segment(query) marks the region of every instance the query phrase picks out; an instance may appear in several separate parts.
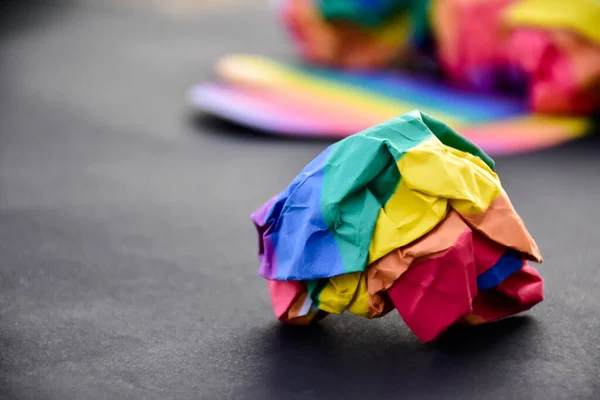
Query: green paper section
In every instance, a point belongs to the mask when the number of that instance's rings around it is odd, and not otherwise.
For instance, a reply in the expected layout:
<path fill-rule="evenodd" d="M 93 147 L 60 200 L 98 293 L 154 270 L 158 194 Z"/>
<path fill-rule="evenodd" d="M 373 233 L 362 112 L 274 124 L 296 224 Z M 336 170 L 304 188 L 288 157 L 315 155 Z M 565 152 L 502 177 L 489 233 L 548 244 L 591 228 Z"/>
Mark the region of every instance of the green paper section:
<path fill-rule="evenodd" d="M 403 115 L 347 138 L 335 144 L 330 156 L 324 168 L 324 175 L 321 196 L 321 207 L 323 218 L 332 231 L 348 272 L 365 269 L 368 258 L 369 248 L 379 212 L 394 193 L 401 179 L 397 163 L 404 153 L 431 137 L 432 133 L 421 120 L 415 120 L 413 116 Z"/>
<path fill-rule="evenodd" d="M 382 24 L 402 12 L 408 11 L 411 0 L 375 0 L 371 1 L 361 0 L 318 0 L 317 4 L 324 18 L 331 21 L 340 20 L 351 21 L 367 27 L 374 27 Z"/>
<path fill-rule="evenodd" d="M 320 10 L 321 14 L 326 20 L 333 21 L 350 21 L 365 27 L 372 28 L 382 25 L 402 13 L 410 13 L 414 36 L 421 37 L 427 33 L 429 24 L 428 21 L 428 13 L 430 4 L 430 0 L 317 0 L 317 5 Z"/>
<path fill-rule="evenodd" d="M 318 308 L 320 304 L 319 297 L 322 291 L 326 286 L 330 279 L 318 279 L 316 280 L 310 280 L 304 282 L 307 288 L 307 291 L 312 301 L 314 306 Z"/>

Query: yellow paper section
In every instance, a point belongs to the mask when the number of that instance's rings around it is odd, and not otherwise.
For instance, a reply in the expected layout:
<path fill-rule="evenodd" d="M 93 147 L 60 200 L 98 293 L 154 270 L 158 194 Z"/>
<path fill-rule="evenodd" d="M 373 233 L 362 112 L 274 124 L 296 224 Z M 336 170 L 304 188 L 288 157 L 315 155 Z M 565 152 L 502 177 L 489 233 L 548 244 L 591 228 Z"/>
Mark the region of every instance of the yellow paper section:
<path fill-rule="evenodd" d="M 318 307 L 322 310 L 334 314 L 342 314 L 348 307 L 352 306 L 353 310 L 352 312 L 362 316 L 367 316 L 368 312 L 368 294 L 364 277 L 362 272 L 356 272 L 347 274 L 339 275 L 330 279 L 319 295 L 319 302 Z M 363 300 L 361 296 L 355 299 L 356 293 L 362 284 L 364 291 L 367 295 Z"/>
<path fill-rule="evenodd" d="M 380 212 L 377 219 L 369 251 L 369 263 L 379 259 L 388 253 L 417 239 L 432 229 L 445 217 L 447 209 L 447 203 L 446 199 L 428 195 L 411 189 L 401 180 L 395 192 Z"/>
<path fill-rule="evenodd" d="M 356 315 L 367 318 L 371 317 L 370 299 L 370 295 L 367 289 L 367 281 L 364 273 L 360 275 L 359 285 L 353 298 L 351 302 L 348 306 L 348 311 Z"/>
<path fill-rule="evenodd" d="M 522 25 L 528 25 L 538 27 L 544 29 L 550 28 L 555 29 L 560 28 L 572 30 L 593 41 L 600 44 L 600 1 L 596 0 L 523 0 L 518 2 L 507 11 L 506 18 L 507 22 L 513 26 Z"/>
<path fill-rule="evenodd" d="M 497 196 L 501 196 L 503 192 L 498 176 L 480 159 L 470 154 L 443 145 L 435 136 L 408 151 L 397 163 L 401 174 L 401 180 L 395 192 L 378 215 L 369 253 L 369 263 L 374 262 L 388 253 L 421 237 L 435 227 L 446 215 L 449 205 L 461 214 L 476 214 L 483 213 Z"/>
<path fill-rule="evenodd" d="M 399 47 L 406 43 L 408 37 L 411 30 L 411 20 L 407 14 L 401 14 L 382 27 L 370 30 L 375 35 L 376 35 L 381 42 L 392 47 Z"/>
<path fill-rule="evenodd" d="M 319 309 L 334 314 L 341 314 L 346 310 L 356 315 L 367 318 L 371 318 L 374 313 L 370 306 L 370 295 L 367 289 L 367 281 L 364 273 L 360 272 L 340 275 L 330 278 L 328 283 L 319 295 Z"/>

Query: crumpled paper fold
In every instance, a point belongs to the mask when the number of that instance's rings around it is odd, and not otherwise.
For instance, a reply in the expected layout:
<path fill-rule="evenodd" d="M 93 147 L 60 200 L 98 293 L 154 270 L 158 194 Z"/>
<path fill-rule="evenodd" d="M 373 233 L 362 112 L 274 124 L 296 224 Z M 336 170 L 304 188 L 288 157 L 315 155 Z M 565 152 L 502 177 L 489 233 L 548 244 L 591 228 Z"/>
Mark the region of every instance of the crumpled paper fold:
<path fill-rule="evenodd" d="M 287 188 L 260 207 L 252 216 L 259 238 L 260 275 L 267 279 L 276 318 L 289 324 L 308 324 L 331 314 L 340 314 L 346 311 L 367 318 L 382 317 L 395 308 L 415 335 L 424 342 L 433 341 L 453 324 L 477 324 L 494 321 L 526 310 L 543 300 L 543 282 L 538 273 L 527 261 L 542 262 L 540 251 L 513 207 L 494 169 L 494 162 L 477 147 L 446 125 L 421 112 L 413 111 L 351 136 L 330 146 L 305 167 Z"/>

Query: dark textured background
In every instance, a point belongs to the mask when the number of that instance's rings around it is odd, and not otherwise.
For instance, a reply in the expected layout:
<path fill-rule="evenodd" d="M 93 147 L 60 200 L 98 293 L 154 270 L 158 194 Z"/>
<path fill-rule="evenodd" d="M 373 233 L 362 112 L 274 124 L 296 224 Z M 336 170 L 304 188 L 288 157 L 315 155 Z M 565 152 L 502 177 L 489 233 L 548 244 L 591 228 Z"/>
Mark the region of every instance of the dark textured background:
<path fill-rule="evenodd" d="M 474 329 L 453 331 L 437 345 L 420 345 L 395 313 L 375 322 L 349 316 L 327 318 L 318 327 L 299 329 L 279 325 L 272 314 L 265 283 L 257 276 L 256 237 L 248 214 L 289 182 L 327 143 L 268 139 L 228 126 L 193 122 L 184 102 L 187 86 L 207 78 L 216 57 L 236 50 L 283 56 L 289 51 L 262 3 L 170 13 L 130 2 L 81 0 L 59 2 L 14 0 L 1 5 L 0 54 L 0 397 L 10 399 L 229 399 L 338 398 L 592 399 L 600 394 L 600 214 L 595 210 L 600 199 L 599 140 L 595 137 L 541 153 L 497 159 L 499 173 L 515 205 L 538 242 L 546 261 L 539 269 L 546 280 L 547 300 L 524 316 Z"/>

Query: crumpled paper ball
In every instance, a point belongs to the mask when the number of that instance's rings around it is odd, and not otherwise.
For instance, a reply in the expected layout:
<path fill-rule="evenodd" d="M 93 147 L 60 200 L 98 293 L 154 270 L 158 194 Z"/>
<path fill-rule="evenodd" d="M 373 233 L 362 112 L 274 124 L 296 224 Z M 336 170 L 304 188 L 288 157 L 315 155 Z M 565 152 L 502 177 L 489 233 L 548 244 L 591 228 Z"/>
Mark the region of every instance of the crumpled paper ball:
<path fill-rule="evenodd" d="M 278 15 L 294 42 L 302 57 L 307 61 L 313 64 L 351 69 L 375 69 L 388 67 L 398 61 L 412 39 L 421 37 L 427 28 L 427 8 L 428 0 L 379 0 L 375 1 L 355 0 L 283 0 L 278 3 Z"/>
<path fill-rule="evenodd" d="M 382 317 L 395 308 L 415 335 L 424 342 L 433 341 L 454 324 L 479 324 L 494 321 L 526 310 L 543 300 L 543 280 L 527 261 L 542 262 L 540 251 L 513 207 L 494 169 L 494 162 L 476 146 L 443 123 L 421 112 L 414 111 L 363 131 L 331 145 L 305 167 L 289 186 L 258 209 L 252 216 L 259 238 L 260 275 L 267 280 L 276 317 L 281 321 L 292 324 L 310 324 L 330 314 L 340 314 L 346 311 L 367 318 Z"/>
<path fill-rule="evenodd" d="M 593 0 L 573 0 L 568 7 L 560 0 L 431 0 L 431 24 L 436 45 L 437 60 L 448 78 L 459 86 L 484 91 L 494 91 L 503 90 L 522 93 L 528 97 L 532 111 L 542 113 L 588 113 L 600 108 L 600 28 L 600 2 Z"/>

